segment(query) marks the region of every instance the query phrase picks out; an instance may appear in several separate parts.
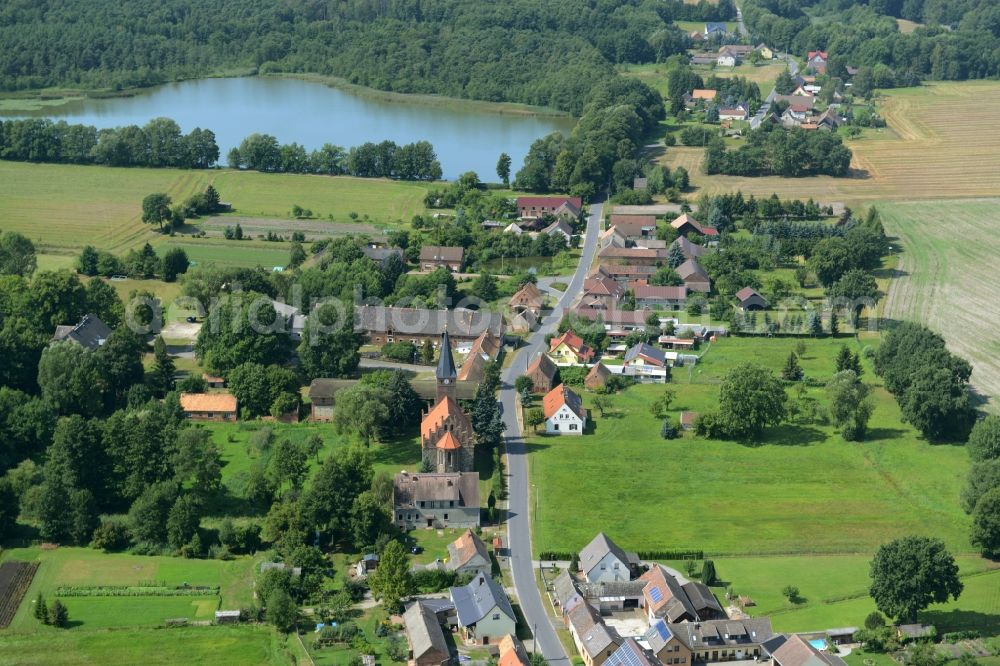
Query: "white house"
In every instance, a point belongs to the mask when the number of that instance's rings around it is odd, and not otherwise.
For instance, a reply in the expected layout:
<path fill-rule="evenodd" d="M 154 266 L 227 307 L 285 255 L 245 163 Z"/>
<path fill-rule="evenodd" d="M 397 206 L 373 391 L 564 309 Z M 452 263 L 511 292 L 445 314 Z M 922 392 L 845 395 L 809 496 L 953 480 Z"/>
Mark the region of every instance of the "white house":
<path fill-rule="evenodd" d="M 581 398 L 564 385 L 560 384 L 547 394 L 543 399 L 543 407 L 545 419 L 545 430 L 547 434 L 564 435 L 581 435 L 586 427 L 587 417 L 586 411 L 583 407 Z"/>
<path fill-rule="evenodd" d="M 586 546 L 580 551 L 580 569 L 591 583 L 626 581 L 632 580 L 632 562 L 639 563 L 636 555 L 630 555 L 613 542 L 607 535 L 601 532 Z"/>

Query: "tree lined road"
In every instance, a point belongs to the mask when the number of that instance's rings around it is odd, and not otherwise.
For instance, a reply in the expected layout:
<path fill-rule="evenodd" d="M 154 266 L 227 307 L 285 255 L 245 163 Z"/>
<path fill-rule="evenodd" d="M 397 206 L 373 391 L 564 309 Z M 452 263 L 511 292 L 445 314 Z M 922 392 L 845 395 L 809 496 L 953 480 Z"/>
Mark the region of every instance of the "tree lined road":
<path fill-rule="evenodd" d="M 595 255 L 603 208 L 602 203 L 593 203 L 588 219 L 583 252 L 575 274 L 551 314 L 543 318 L 540 327 L 528 337 L 525 347 L 511 365 L 503 372 L 500 396 L 506 430 L 506 444 L 508 472 L 508 517 L 507 526 L 512 576 L 522 612 L 535 639 L 535 650 L 540 652 L 552 666 L 569 666 L 570 662 L 550 620 L 545 603 L 537 587 L 533 566 L 529 508 L 530 498 L 526 449 L 516 417 L 517 394 L 513 383 L 536 355 L 544 351 L 545 336 L 556 329 L 564 311 L 575 299 L 582 289 L 583 282 Z"/>

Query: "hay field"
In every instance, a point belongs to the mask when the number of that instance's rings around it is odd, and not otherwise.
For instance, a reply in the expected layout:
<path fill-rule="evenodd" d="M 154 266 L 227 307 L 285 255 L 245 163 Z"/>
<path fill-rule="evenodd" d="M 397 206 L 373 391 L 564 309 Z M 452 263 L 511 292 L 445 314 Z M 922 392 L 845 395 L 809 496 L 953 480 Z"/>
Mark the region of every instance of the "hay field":
<path fill-rule="evenodd" d="M 885 316 L 895 319 L 908 319 L 923 322 L 944 335 L 953 351 L 971 361 L 974 367 L 972 380 L 977 389 L 988 395 L 1000 396 L 1000 333 L 996 324 L 1000 319 L 1000 272 L 996 263 L 1000 254 L 1000 199 L 927 201 L 923 202 L 889 203 L 878 206 L 888 233 L 898 238 L 902 245 L 898 277 L 892 283 L 884 307 Z"/>
<path fill-rule="evenodd" d="M 197 171 L 169 169 L 138 169 L 89 166 L 37 164 L 0 161 L 0 230 L 15 230 L 29 236 L 45 254 L 75 254 L 86 244 L 119 253 L 160 236 L 151 227 L 141 222 L 141 203 L 144 196 L 156 192 L 167 192 L 176 203 L 213 183 L 225 201 L 231 202 L 239 216 L 287 218 L 294 203 L 311 209 L 317 217 L 347 222 L 352 211 L 376 223 L 390 223 L 400 220 L 408 221 L 414 214 L 424 211 L 423 199 L 430 185 L 374 179 L 246 172 L 225 169 Z"/>
<path fill-rule="evenodd" d="M 854 178 L 819 177 L 792 179 L 774 177 L 750 178 L 727 176 L 706 176 L 699 171 L 703 150 L 696 148 L 673 147 L 660 160 L 672 168 L 683 165 L 691 172 L 693 184 L 702 191 L 717 193 L 739 190 L 761 196 L 776 192 L 783 197 L 812 198 L 822 201 L 842 201 L 855 206 L 879 200 L 914 200 L 995 196 L 1000 190 L 1000 134 L 995 129 L 1000 119 L 1000 82 L 963 82 L 959 83 L 933 83 L 917 88 L 889 91 L 879 105 L 890 127 L 882 131 L 868 130 L 862 138 L 846 142 L 854 153 L 853 167 L 857 174 Z"/>

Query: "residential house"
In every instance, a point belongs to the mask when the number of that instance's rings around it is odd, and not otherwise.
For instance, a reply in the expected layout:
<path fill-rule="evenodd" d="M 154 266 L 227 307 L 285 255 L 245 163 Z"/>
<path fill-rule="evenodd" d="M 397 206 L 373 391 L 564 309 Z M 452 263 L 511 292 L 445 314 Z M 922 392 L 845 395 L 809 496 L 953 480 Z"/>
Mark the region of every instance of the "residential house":
<path fill-rule="evenodd" d="M 457 612 L 458 624 L 464 639 L 469 643 L 483 645 L 498 643 L 504 636 L 516 634 L 516 617 L 509 600 L 502 587 L 491 578 L 480 573 L 468 585 L 450 588 L 450 596 Z"/>
<path fill-rule="evenodd" d="M 569 630 L 576 646 L 586 666 L 602 666 L 609 657 L 616 651 L 622 640 L 615 630 L 606 626 L 602 620 L 598 611 L 585 600 L 568 613 L 567 618 Z"/>
<path fill-rule="evenodd" d="M 59 342 L 68 341 L 79 345 L 89 351 L 95 351 L 104 345 L 112 330 L 95 314 L 85 314 L 78 324 L 57 326 L 51 342 Z"/>
<path fill-rule="evenodd" d="M 816 118 L 816 123 L 820 129 L 834 131 L 847 122 L 832 109 L 829 108 Z"/>
<path fill-rule="evenodd" d="M 815 97 L 807 95 L 776 95 L 773 102 L 787 104 L 790 106 L 794 106 L 799 109 L 808 112 L 814 108 L 815 104 Z"/>
<path fill-rule="evenodd" d="M 822 75 L 826 73 L 828 61 L 828 53 L 821 51 L 810 51 L 807 56 L 806 69 L 811 71 L 817 74 Z"/>
<path fill-rule="evenodd" d="M 587 277 L 596 277 L 600 274 L 611 278 L 626 286 L 631 282 L 637 280 L 647 280 L 653 276 L 657 271 L 656 266 L 634 266 L 618 264 L 602 264 L 595 267 L 588 273 Z"/>
<path fill-rule="evenodd" d="M 416 527 L 439 528 L 454 527 L 463 528 L 474 528 L 480 525 L 480 508 L 479 475 L 475 472 L 449 473 L 409 473 L 405 471 L 395 475 L 393 497 L 395 526 L 405 531 Z"/>
<path fill-rule="evenodd" d="M 578 197 L 565 197 L 554 196 L 550 197 L 519 197 L 516 201 L 516 206 L 521 220 L 535 220 L 546 215 L 551 215 L 558 218 L 564 217 L 571 220 L 579 218 L 582 211 L 582 199 Z"/>
<path fill-rule="evenodd" d="M 629 368 L 634 368 L 640 370 L 649 367 L 662 368 L 666 367 L 667 363 L 666 354 L 660 349 L 651 346 L 643 342 L 638 342 L 627 350 L 624 356 L 624 367 Z"/>
<path fill-rule="evenodd" d="M 471 530 L 466 530 L 460 537 L 453 542 L 448 544 L 447 548 L 449 556 L 445 568 L 458 574 L 474 573 L 489 576 L 492 569 L 492 562 L 485 543 Z"/>
<path fill-rule="evenodd" d="M 550 341 L 550 349 L 548 353 L 557 364 L 570 365 L 579 365 L 588 363 L 594 357 L 594 350 L 584 343 L 582 339 L 571 330 L 567 330 L 566 332 Z"/>
<path fill-rule="evenodd" d="M 577 588 L 573 575 L 568 570 L 564 569 L 556 578 L 553 584 L 553 594 L 552 592 L 553 603 L 558 609 L 563 618 L 564 622 L 568 620 L 567 616 L 573 609 L 584 602 L 584 599 Z"/>
<path fill-rule="evenodd" d="M 370 244 L 366 244 L 361 248 L 362 254 L 383 266 L 393 257 L 397 257 L 400 261 L 405 264 L 404 251 L 398 247 L 381 247 Z"/>
<path fill-rule="evenodd" d="M 610 247 L 623 248 L 628 246 L 628 240 L 616 226 L 612 226 L 601 232 L 598 237 L 598 246 L 602 249 Z"/>
<path fill-rule="evenodd" d="M 527 652 L 522 642 L 515 635 L 507 635 L 502 638 L 499 644 L 499 654 L 497 666 L 531 666 L 531 662 Z"/>
<path fill-rule="evenodd" d="M 723 107 L 718 110 L 720 121 L 746 121 L 749 117 L 749 111 L 746 105 L 741 104 L 735 107 Z"/>
<path fill-rule="evenodd" d="M 745 310 L 762 310 L 769 308 L 769 303 L 758 291 L 751 287 L 744 287 L 735 294 L 739 307 Z"/>
<path fill-rule="evenodd" d="M 276 314 L 282 317 L 285 323 L 283 330 L 288 333 L 293 341 L 300 341 L 305 328 L 307 316 L 302 313 L 299 307 L 276 300 L 271 300 L 270 303 Z"/>
<path fill-rule="evenodd" d="M 181 393 L 179 399 L 181 409 L 187 418 L 195 420 L 224 421 L 237 421 L 237 398 L 229 393 Z"/>
<path fill-rule="evenodd" d="M 579 552 L 579 568 L 590 583 L 618 581 L 628 581 L 632 579 L 639 564 L 639 557 L 635 554 L 626 552 L 610 539 L 604 532 L 601 532 Z"/>
<path fill-rule="evenodd" d="M 535 393 L 546 394 L 555 386 L 558 374 L 558 367 L 547 354 L 540 353 L 532 363 L 526 369 L 525 375 L 532 379 L 533 384 L 532 391 Z"/>
<path fill-rule="evenodd" d="M 457 402 L 456 385 L 458 376 L 453 359 L 449 335 L 447 329 L 442 335 L 438 365 L 435 374 L 437 386 L 436 401 L 432 408 L 423 414 L 420 426 L 422 461 L 424 467 L 440 473 L 471 472 L 474 468 L 475 450 L 475 438 L 469 417 Z"/>
<path fill-rule="evenodd" d="M 726 24 L 721 22 L 706 22 L 704 29 L 704 34 L 706 38 L 713 36 L 711 35 L 725 36 L 728 32 Z"/>
<path fill-rule="evenodd" d="M 655 237 L 656 233 L 656 217 L 653 215 L 635 215 L 613 214 L 610 219 L 610 226 L 616 227 L 619 231 L 626 239 L 631 241 Z"/>
<path fill-rule="evenodd" d="M 760 659 L 764 653 L 763 643 L 774 636 L 769 617 L 732 620 L 728 619 L 670 624 L 661 619 L 653 621 L 644 638 L 650 649 L 664 665 L 679 664 L 686 665 Z"/>
<path fill-rule="evenodd" d="M 801 635 L 774 636 L 765 641 L 762 648 L 765 654 L 769 654 L 771 662 L 776 666 L 846 666 L 846 662 L 841 657 L 816 649 Z"/>
<path fill-rule="evenodd" d="M 708 104 L 713 102 L 717 95 L 717 90 L 713 89 L 693 89 L 691 93 L 686 93 L 684 96 L 685 107 L 692 108 L 696 106 Z M 714 58 L 709 56 L 710 62 L 714 62 Z"/>
<path fill-rule="evenodd" d="M 443 267 L 452 272 L 460 272 L 464 264 L 464 248 L 460 247 L 426 245 L 421 248 L 419 260 L 421 270 L 426 271 L 432 271 L 440 267 Z"/>
<path fill-rule="evenodd" d="M 566 435 L 582 435 L 587 423 L 587 412 L 582 403 L 582 399 L 575 393 L 563 384 L 560 384 L 543 397 L 543 409 L 545 420 L 545 434 Z"/>
<path fill-rule="evenodd" d="M 310 420 L 315 421 L 329 421 L 333 419 L 334 413 L 334 400 L 335 390 L 332 384 L 322 379 L 314 379 L 311 383 L 309 389 L 309 395 L 311 406 Z"/>
<path fill-rule="evenodd" d="M 691 582 L 682 585 L 677 579 L 660 565 L 656 564 L 639 578 L 647 583 L 643 591 L 647 617 L 651 625 L 657 619 L 663 619 L 670 623 L 703 621 L 725 616 L 723 609 L 709 589 L 701 583 Z"/>
<path fill-rule="evenodd" d="M 416 666 L 441 666 L 449 662 L 451 658 L 449 646 L 440 623 L 435 613 L 419 601 L 412 604 L 403 615 L 403 623 L 409 649 L 409 664 Z"/>
<path fill-rule="evenodd" d="M 586 376 L 584 382 L 584 386 L 589 390 L 595 391 L 603 389 L 606 385 L 607 381 L 613 374 L 602 362 L 597 362 L 590 370 Z"/>
<path fill-rule="evenodd" d="M 718 54 L 716 58 L 716 64 L 720 67 L 735 67 L 740 61 L 740 57 L 728 47 L 724 47 Z"/>
<path fill-rule="evenodd" d="M 510 325 L 512 330 L 516 332 L 526 332 L 532 329 L 537 323 L 541 315 L 545 297 L 535 284 L 531 282 L 526 282 L 511 298 L 508 304 L 510 315 Z"/>
<path fill-rule="evenodd" d="M 557 219 L 557 220 L 542 230 L 541 233 L 551 236 L 554 236 L 558 235 L 563 237 L 567 246 L 571 246 L 573 235 L 573 229 L 571 225 L 563 219 Z"/>
<path fill-rule="evenodd" d="M 205 382 L 207 388 L 216 389 L 220 389 L 225 388 L 226 382 L 224 378 L 220 376 L 211 375 L 207 373 L 203 373 L 202 378 Z"/>
<path fill-rule="evenodd" d="M 677 231 L 680 236 L 685 236 L 692 233 L 712 239 L 718 237 L 718 232 L 715 228 L 703 225 L 687 213 L 684 213 L 671 222 L 671 226 Z"/>
<path fill-rule="evenodd" d="M 688 290 L 703 293 L 708 293 L 711 288 L 711 281 L 708 275 L 696 260 L 692 258 L 679 265 L 675 270 L 684 282 Z"/>
<path fill-rule="evenodd" d="M 667 259 L 667 253 L 666 249 L 621 248 L 610 246 L 599 250 L 598 256 L 602 262 L 614 262 L 638 266 L 656 266 L 661 264 Z"/>
<path fill-rule="evenodd" d="M 599 276 L 585 279 L 580 303 L 582 307 L 602 309 L 615 309 L 623 300 L 627 290 L 618 282 L 609 277 Z"/>
<path fill-rule="evenodd" d="M 502 314 L 483 310 L 472 310 L 461 308 L 450 310 L 443 309 L 439 310 L 368 305 L 355 306 L 355 330 L 366 333 L 371 344 L 380 346 L 386 343 L 409 341 L 419 346 L 428 340 L 436 345 L 446 329 L 456 344 L 472 343 L 488 329 L 498 340 L 503 338 L 504 323 Z"/>
<path fill-rule="evenodd" d="M 753 53 L 755 49 L 753 46 L 740 44 L 731 44 L 720 47 L 720 53 L 723 49 L 727 49 L 736 54 L 738 58 L 743 59 L 747 57 Z"/>
<path fill-rule="evenodd" d="M 616 651 L 604 662 L 604 666 L 662 666 L 658 659 L 647 649 L 643 647 L 633 638 L 629 637 L 624 640 Z"/>
<path fill-rule="evenodd" d="M 775 55 L 772 49 L 771 49 L 764 43 L 760 43 L 753 49 L 760 54 L 763 59 L 768 60 L 773 59 Z"/>
<path fill-rule="evenodd" d="M 461 382 L 472 382 L 479 383 L 483 380 L 487 367 L 498 358 L 502 343 L 490 330 L 486 330 L 476 339 L 468 353 L 458 373 L 457 380 Z"/>
<path fill-rule="evenodd" d="M 691 259 L 699 257 L 705 253 L 706 249 L 704 246 L 692 242 L 684 236 L 678 236 L 671 244 L 679 247 L 685 259 Z"/>

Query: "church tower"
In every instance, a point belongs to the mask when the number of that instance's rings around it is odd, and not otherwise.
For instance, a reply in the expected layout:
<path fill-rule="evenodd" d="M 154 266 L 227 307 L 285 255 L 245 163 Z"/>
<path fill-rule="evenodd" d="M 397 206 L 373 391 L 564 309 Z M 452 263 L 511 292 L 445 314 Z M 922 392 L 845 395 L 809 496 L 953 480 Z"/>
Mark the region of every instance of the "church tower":
<path fill-rule="evenodd" d="M 449 335 L 446 328 L 443 334 L 440 345 L 440 356 L 436 372 L 437 387 L 436 394 L 436 403 L 443 398 L 448 397 L 455 401 L 456 397 L 456 390 L 457 372 L 453 358 Z"/>

